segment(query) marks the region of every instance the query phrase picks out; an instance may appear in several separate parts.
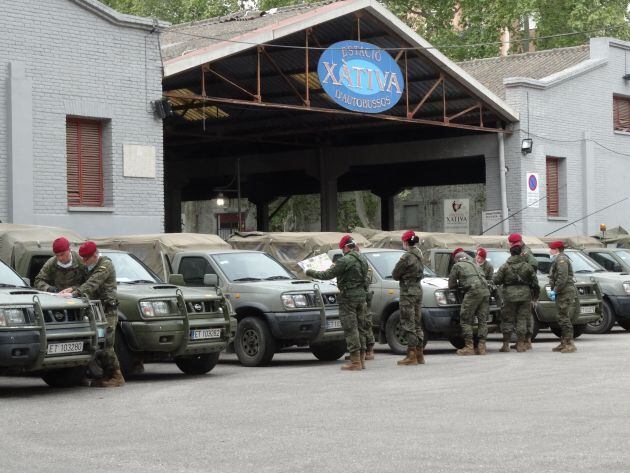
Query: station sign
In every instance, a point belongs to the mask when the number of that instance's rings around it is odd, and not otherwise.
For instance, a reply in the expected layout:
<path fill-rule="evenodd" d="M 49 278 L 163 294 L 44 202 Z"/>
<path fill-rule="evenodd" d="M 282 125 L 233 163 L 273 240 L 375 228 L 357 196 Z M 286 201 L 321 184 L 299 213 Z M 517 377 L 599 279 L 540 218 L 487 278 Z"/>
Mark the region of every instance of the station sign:
<path fill-rule="evenodd" d="M 400 68 L 388 52 L 372 44 L 358 41 L 342 41 L 334 44 L 322 52 L 318 65 L 318 74 L 319 80 L 324 90 L 334 102 L 347 109 L 353 111 L 367 113 L 380 113 L 390 109 L 395 106 L 402 96 L 405 87 L 404 78 Z"/>

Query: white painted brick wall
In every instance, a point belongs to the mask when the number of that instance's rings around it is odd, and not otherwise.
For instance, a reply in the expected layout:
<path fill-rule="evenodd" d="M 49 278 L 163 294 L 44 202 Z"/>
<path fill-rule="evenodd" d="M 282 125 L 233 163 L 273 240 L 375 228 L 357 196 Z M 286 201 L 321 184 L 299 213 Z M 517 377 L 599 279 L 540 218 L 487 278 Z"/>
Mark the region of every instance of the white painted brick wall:
<path fill-rule="evenodd" d="M 21 61 L 25 63 L 28 77 L 33 78 L 34 182 L 34 205 L 35 223 L 47 223 L 52 219 L 86 233 L 93 228 L 105 229 L 127 221 L 133 230 L 134 219 L 143 219 L 143 225 L 160 232 L 164 227 L 162 122 L 154 117 L 149 102 L 161 98 L 161 65 L 156 34 L 140 29 L 118 26 L 69 0 L 2 0 L 2 14 L 0 18 L 0 100 L 2 116 L 6 117 L 8 62 Z M 113 188 L 113 213 L 68 213 L 66 189 L 66 141 L 65 124 L 66 114 L 74 111 L 81 115 L 110 120 L 111 143 L 104 151 L 104 159 L 111 159 L 111 184 Z M 156 146 L 156 179 L 124 178 L 122 170 L 122 143 Z M 6 173 L 0 174 L 0 219 L 5 221 L 8 212 Z M 7 169 L 6 119 L 0 121 L 0 169 Z M 119 234 L 126 228 L 114 228 Z"/>

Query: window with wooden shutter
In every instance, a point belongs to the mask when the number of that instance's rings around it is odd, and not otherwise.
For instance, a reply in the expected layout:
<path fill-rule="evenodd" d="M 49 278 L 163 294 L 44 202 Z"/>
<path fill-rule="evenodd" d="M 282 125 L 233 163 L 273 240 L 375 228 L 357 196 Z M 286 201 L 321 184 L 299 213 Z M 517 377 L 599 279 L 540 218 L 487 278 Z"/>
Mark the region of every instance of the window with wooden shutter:
<path fill-rule="evenodd" d="M 620 97 L 614 96 L 613 101 L 614 130 L 619 131 L 630 132 L 630 98 Z"/>
<path fill-rule="evenodd" d="M 96 207 L 103 206 L 104 199 L 103 184 L 103 161 L 102 144 L 103 126 L 102 122 L 76 119 L 67 119 L 67 193 L 69 206 L 83 206 Z"/>
<path fill-rule="evenodd" d="M 546 177 L 547 199 L 546 197 L 547 205 L 547 215 L 550 217 L 560 217 L 560 212 L 559 205 L 560 201 L 559 190 L 559 158 L 546 157 Z"/>

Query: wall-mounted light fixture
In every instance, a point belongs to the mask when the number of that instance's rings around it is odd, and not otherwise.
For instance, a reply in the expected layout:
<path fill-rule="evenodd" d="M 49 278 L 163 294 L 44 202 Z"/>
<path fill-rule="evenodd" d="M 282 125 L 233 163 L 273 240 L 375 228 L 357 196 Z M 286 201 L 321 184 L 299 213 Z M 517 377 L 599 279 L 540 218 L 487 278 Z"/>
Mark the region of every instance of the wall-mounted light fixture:
<path fill-rule="evenodd" d="M 225 206 L 225 199 L 223 193 L 220 192 L 217 196 L 216 201 L 217 206 L 221 207 Z"/>
<path fill-rule="evenodd" d="M 522 140 L 521 150 L 523 154 L 528 154 L 532 152 L 533 144 L 533 140 L 530 138 L 526 138 Z"/>

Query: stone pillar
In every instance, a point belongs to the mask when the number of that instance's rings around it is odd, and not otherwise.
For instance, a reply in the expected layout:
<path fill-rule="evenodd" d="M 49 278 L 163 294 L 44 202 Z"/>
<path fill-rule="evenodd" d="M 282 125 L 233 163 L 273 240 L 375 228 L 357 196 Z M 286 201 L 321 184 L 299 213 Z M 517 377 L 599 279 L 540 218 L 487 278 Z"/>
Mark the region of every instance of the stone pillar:
<path fill-rule="evenodd" d="M 381 222 L 381 229 L 384 231 L 388 231 L 393 230 L 395 225 L 394 220 L 394 194 L 385 194 L 380 196 Z"/>
<path fill-rule="evenodd" d="M 270 222 L 269 215 L 269 201 L 256 201 L 257 219 L 257 231 L 268 232 L 269 230 L 269 226 Z"/>
<path fill-rule="evenodd" d="M 337 231 L 337 207 L 338 203 L 337 196 L 337 180 L 339 173 L 335 171 L 330 164 L 326 156 L 326 152 L 324 148 L 319 148 L 320 174 L 319 178 L 320 182 L 321 231 Z"/>
<path fill-rule="evenodd" d="M 34 223 L 34 211 L 33 120 L 32 79 L 26 77 L 25 66 L 22 62 L 11 62 L 9 66 L 10 79 L 8 103 L 8 164 L 9 206 L 8 213 L 10 222 L 30 224 Z"/>

